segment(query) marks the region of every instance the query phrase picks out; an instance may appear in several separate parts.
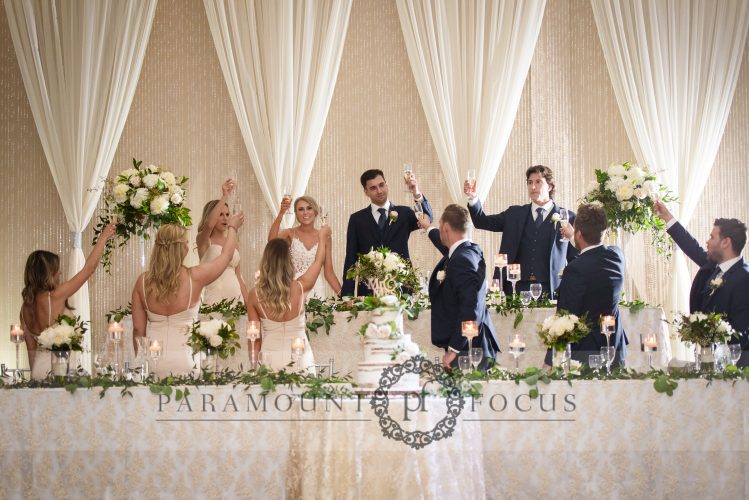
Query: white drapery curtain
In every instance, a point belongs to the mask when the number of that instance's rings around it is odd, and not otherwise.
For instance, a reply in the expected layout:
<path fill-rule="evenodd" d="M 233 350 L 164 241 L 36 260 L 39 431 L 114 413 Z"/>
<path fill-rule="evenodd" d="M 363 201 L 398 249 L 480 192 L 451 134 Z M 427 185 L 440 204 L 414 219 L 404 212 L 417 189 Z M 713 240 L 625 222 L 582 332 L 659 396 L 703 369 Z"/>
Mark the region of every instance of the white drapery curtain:
<path fill-rule="evenodd" d="M 6 0 L 5 5 L 15 50 L 36 126 L 71 232 L 71 251 L 67 271 L 71 277 L 82 268 L 85 260 L 81 246 L 81 234 L 92 218 L 101 194 L 101 180 L 108 174 L 135 91 L 156 7 L 156 0 L 75 0 L 55 1 Z M 84 285 L 71 300 L 82 320 L 90 320 L 88 286 Z M 83 364 L 90 369 L 90 356 L 84 354 Z M 90 346 L 90 331 L 85 340 L 85 354 Z"/>
<path fill-rule="evenodd" d="M 352 4 L 352 0 L 250 0 L 242 3 L 229 0 L 204 0 L 204 5 L 222 70 L 250 160 L 266 202 L 275 214 L 279 208 L 285 186 L 295 198 L 305 192 L 327 117 L 339 68 Z"/>
<path fill-rule="evenodd" d="M 432 137 L 447 183 L 452 200 L 459 203 L 463 198 L 463 181 L 469 169 L 476 169 L 477 193 L 480 199 L 485 200 L 495 177 L 508 142 L 542 22 L 546 0 L 396 0 L 408 55 Z"/>
<path fill-rule="evenodd" d="M 650 166 L 680 199 L 671 209 L 684 225 L 688 226 L 709 177 L 725 127 L 739 74 L 749 23 L 749 2 L 742 0 L 707 1 L 703 0 L 592 0 L 593 11 L 609 72 L 627 133 L 638 162 Z M 687 312 L 690 279 L 684 255 L 676 250 L 672 265 L 672 288 L 670 310 Z"/>

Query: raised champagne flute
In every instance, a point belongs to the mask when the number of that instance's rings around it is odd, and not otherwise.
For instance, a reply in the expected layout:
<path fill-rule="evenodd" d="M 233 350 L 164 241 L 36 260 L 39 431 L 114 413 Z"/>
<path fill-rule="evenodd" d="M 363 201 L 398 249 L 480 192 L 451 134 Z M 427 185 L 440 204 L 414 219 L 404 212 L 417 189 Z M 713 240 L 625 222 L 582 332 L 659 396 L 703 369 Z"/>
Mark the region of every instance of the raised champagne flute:
<path fill-rule="evenodd" d="M 404 192 L 409 193 L 411 192 L 408 182 L 413 178 L 413 169 L 411 163 L 403 163 L 403 174 L 405 187 Z"/>
<path fill-rule="evenodd" d="M 420 201 L 416 201 L 415 203 L 414 201 L 414 212 L 418 221 L 421 221 L 424 216 L 424 212 L 423 209 L 422 204 Z M 426 229 L 423 228 L 420 230 L 422 233 L 426 233 Z"/>
<path fill-rule="evenodd" d="M 469 185 L 471 189 L 471 191 L 475 192 L 476 186 L 476 170 L 472 169 L 468 169 L 466 175 L 466 181 Z"/>
<path fill-rule="evenodd" d="M 564 226 L 564 225 L 569 223 L 569 217 L 568 210 L 563 208 L 561 208 L 559 212 L 560 220 L 559 218 L 560 226 Z M 563 235 L 562 234 L 561 242 L 567 242 L 570 240 Z"/>
<path fill-rule="evenodd" d="M 283 193 L 282 197 L 284 201 L 288 201 L 290 204 L 292 199 L 291 191 L 288 185 L 283 186 Z M 292 210 L 291 205 L 290 205 L 286 212 L 287 215 L 293 214 Z"/>
<path fill-rule="evenodd" d="M 513 292 L 513 296 L 516 296 L 516 285 L 519 280 L 520 282 L 521 274 L 521 268 L 520 264 L 509 264 L 508 269 L 508 281 L 512 282 Z"/>
<path fill-rule="evenodd" d="M 326 211 L 324 209 L 323 205 L 319 205 L 320 219 L 319 217 L 320 227 L 322 227 L 328 225 L 328 215 Z"/>

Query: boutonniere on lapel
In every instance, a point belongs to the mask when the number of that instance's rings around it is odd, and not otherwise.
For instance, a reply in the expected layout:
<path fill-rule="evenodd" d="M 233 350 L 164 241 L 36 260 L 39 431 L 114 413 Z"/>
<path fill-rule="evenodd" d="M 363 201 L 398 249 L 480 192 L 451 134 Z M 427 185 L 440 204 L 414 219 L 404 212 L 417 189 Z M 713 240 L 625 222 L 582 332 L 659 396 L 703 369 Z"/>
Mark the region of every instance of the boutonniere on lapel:
<path fill-rule="evenodd" d="M 398 218 L 399 215 L 397 211 L 393 210 L 391 210 L 388 215 L 388 219 L 390 224 L 392 224 L 396 222 Z"/>
<path fill-rule="evenodd" d="M 721 277 L 717 277 L 715 278 L 709 282 L 710 293 L 711 297 L 715 292 L 717 290 L 723 286 L 724 282 L 723 278 Z"/>
<path fill-rule="evenodd" d="M 553 213 L 551 217 L 551 222 L 554 223 L 555 230 L 557 228 L 559 223 L 561 219 L 561 217 L 559 213 Z"/>
<path fill-rule="evenodd" d="M 439 272 L 438 270 L 436 277 L 437 281 L 441 283 L 444 281 L 446 273 L 446 270 L 440 270 Z"/>

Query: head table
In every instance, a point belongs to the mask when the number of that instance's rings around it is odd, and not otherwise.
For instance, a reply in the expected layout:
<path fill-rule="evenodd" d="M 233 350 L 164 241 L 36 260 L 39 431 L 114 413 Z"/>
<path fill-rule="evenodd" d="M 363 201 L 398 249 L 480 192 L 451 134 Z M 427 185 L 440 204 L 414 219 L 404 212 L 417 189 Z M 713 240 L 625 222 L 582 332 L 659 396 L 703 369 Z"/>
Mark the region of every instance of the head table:
<path fill-rule="evenodd" d="M 747 498 L 749 481 L 745 468 L 749 460 L 749 429 L 744 411 L 749 406 L 749 383 L 699 380 L 681 381 L 672 397 L 654 391 L 651 381 L 557 381 L 540 386 L 541 398 L 530 400 L 527 385 L 510 382 L 485 382 L 481 399 L 466 398 L 452 435 L 417 450 L 392 437 L 385 437 L 366 396 L 325 400 L 299 399 L 299 393 L 283 387 L 262 397 L 260 387 L 194 386 L 186 401 L 151 393 L 147 387 L 132 388 L 132 398 L 112 387 L 100 399 L 99 388 L 68 393 L 61 389 L 0 389 L 0 402 L 4 415 L 0 431 L 0 484 L 3 498 L 460 498 L 618 497 L 635 498 Z M 386 413 L 405 430 L 429 432 L 446 414 L 446 400 L 441 397 L 391 396 Z"/>
<path fill-rule="evenodd" d="M 349 321 L 350 312 L 335 312 L 333 325 L 328 334 L 322 327 L 309 336 L 316 363 L 327 366 L 332 358 L 335 372 L 356 376 L 357 364 L 362 360 L 362 344 L 357 332 L 366 319 L 364 311 Z M 648 355 L 640 349 L 640 334 L 651 333 L 655 335 L 657 343 L 657 351 L 652 353 L 653 366 L 658 369 L 667 366 L 672 357 L 668 328 L 663 309 L 659 307 L 647 307 L 635 313 L 624 307 L 620 309 L 621 322 L 629 338 L 626 361 L 628 367 L 644 371 L 648 370 Z M 503 352 L 498 360 L 503 367 L 514 367 L 514 361 L 507 351 L 508 337 L 518 335 L 520 340 L 526 343 L 526 352 L 518 360 L 521 369 L 531 366 L 541 367 L 547 350 L 536 333 L 537 325 L 556 311 L 550 308 L 530 308 L 523 311 L 523 320 L 515 327 L 516 313 L 502 315 L 496 312 L 490 312 Z M 443 351 L 431 345 L 431 310 L 423 310 L 415 320 L 405 319 L 404 328 L 430 360 L 442 355 Z M 249 358 L 247 343 L 242 341 L 242 348 L 233 358 L 219 361 L 221 366 L 237 370 L 247 366 Z M 126 359 L 133 359 L 132 332 L 132 321 L 127 315 L 123 320 L 125 342 L 123 343 Z M 246 316 L 242 316 L 237 323 L 237 329 L 244 341 Z"/>

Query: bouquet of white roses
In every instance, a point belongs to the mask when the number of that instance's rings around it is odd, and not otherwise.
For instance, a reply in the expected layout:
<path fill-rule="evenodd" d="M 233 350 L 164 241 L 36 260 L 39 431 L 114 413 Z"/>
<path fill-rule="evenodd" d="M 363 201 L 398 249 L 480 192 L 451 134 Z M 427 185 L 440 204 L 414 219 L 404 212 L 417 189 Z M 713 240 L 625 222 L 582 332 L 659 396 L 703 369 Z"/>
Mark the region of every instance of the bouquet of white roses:
<path fill-rule="evenodd" d="M 670 254 L 671 241 L 665 232 L 665 223 L 653 213 L 652 206 L 656 199 L 666 202 L 675 200 L 668 188 L 658 183 L 657 178 L 647 167 L 641 167 L 626 162 L 619 165 L 613 164 L 604 170 L 595 169 L 596 180 L 582 200 L 587 203 L 600 202 L 605 211 L 610 226 L 631 233 L 635 233 L 641 230 L 649 231 L 659 253 Z"/>
<path fill-rule="evenodd" d="M 737 334 L 728 322 L 726 322 L 721 314 L 697 312 L 689 315 L 680 315 L 675 320 L 675 325 L 682 341 L 697 344 L 703 347 L 708 347 L 715 343 L 724 343 L 732 337 L 738 336 Z"/>
<path fill-rule="evenodd" d="M 394 295 L 400 297 L 418 290 L 420 285 L 419 278 L 410 262 L 388 248 L 382 247 L 360 255 L 357 262 L 347 270 L 346 278 L 365 281 L 375 296 Z"/>
<path fill-rule="evenodd" d="M 235 353 L 237 349 L 240 349 L 239 336 L 235 328 L 233 320 L 225 321 L 218 319 L 212 319 L 208 320 L 196 320 L 189 327 L 187 345 L 192 348 L 193 353 L 196 353 L 212 349 L 224 360 Z"/>
<path fill-rule="evenodd" d="M 544 345 L 557 351 L 564 351 L 567 345 L 582 340 L 591 331 L 587 321 L 586 315 L 579 317 L 573 314 L 569 314 L 565 311 L 561 310 L 553 315 L 546 318 L 542 323 L 538 325 L 538 334 Z"/>
<path fill-rule="evenodd" d="M 60 315 L 54 323 L 40 333 L 38 340 L 39 345 L 45 349 L 52 351 L 82 351 L 82 339 L 86 331 L 86 327 L 79 317 L 73 317 L 66 315 Z"/>
<path fill-rule="evenodd" d="M 156 229 L 163 224 L 173 223 L 188 227 L 192 224 L 188 208 L 184 206 L 185 194 L 184 186 L 188 179 L 183 176 L 178 176 L 155 165 L 142 166 L 142 162 L 133 159 L 133 168 L 126 169 L 117 176 L 111 188 L 106 191 L 103 197 L 107 209 L 105 214 L 101 216 L 94 230 L 94 244 L 102 231 L 112 217 L 116 218 L 116 237 L 109 240 L 102 259 L 105 269 L 109 270 L 111 253 L 115 245 L 115 240 L 119 240 L 118 246 L 124 246 L 133 234 L 149 239 L 148 228 Z"/>

